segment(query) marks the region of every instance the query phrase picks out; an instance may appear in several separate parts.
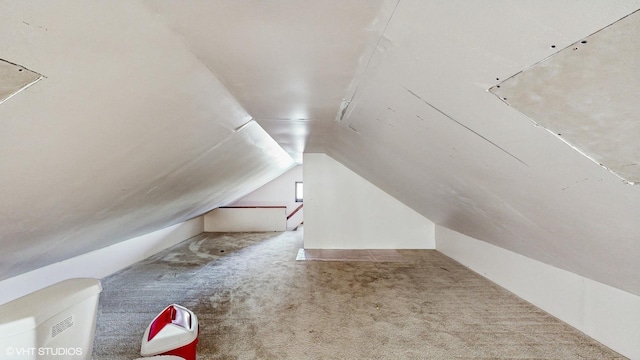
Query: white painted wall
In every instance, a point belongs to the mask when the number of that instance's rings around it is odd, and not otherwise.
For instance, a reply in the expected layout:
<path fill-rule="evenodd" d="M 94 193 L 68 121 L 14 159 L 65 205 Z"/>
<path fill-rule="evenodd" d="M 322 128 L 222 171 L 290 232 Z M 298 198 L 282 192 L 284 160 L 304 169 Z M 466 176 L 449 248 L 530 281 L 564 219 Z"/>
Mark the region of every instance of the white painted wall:
<path fill-rule="evenodd" d="M 201 216 L 182 223 L 175 225 L 141 236 L 117 243 L 110 246 L 59 262 L 4 280 L 0 282 L 0 305 L 63 280 L 80 277 L 102 278 L 144 259 L 163 250 L 187 239 L 202 233 L 204 225 L 203 217 Z"/>
<path fill-rule="evenodd" d="M 227 206 L 286 206 L 286 211 L 287 215 L 294 211 L 300 204 L 295 202 L 295 182 L 299 181 L 303 181 L 303 167 L 300 165 L 294 167 L 290 170 L 254 191 L 233 203 Z"/>
<path fill-rule="evenodd" d="M 373 185 L 326 154 L 316 153 L 305 153 L 303 162 L 305 183 L 305 222 L 304 247 L 309 249 L 435 249 L 434 226 L 432 222 Z"/>
<path fill-rule="evenodd" d="M 250 232 L 273 231 L 286 231 L 286 207 L 266 207 L 248 208 L 240 207 L 238 208 L 217 208 L 204 215 L 204 231 L 209 232 Z"/>
<path fill-rule="evenodd" d="M 288 217 L 292 213 L 303 203 L 295 201 L 295 182 L 303 182 L 303 167 L 299 164 L 275 179 L 228 206 L 286 206 L 286 213 Z M 304 209 L 302 208 L 287 220 L 286 230 L 292 230 L 302 223 L 304 216 Z"/>
<path fill-rule="evenodd" d="M 581 331 L 610 348 L 632 359 L 640 359 L 640 297 L 618 289 L 532 259 L 456 232 L 441 226 L 435 226 L 436 249 L 522 298 Z"/>

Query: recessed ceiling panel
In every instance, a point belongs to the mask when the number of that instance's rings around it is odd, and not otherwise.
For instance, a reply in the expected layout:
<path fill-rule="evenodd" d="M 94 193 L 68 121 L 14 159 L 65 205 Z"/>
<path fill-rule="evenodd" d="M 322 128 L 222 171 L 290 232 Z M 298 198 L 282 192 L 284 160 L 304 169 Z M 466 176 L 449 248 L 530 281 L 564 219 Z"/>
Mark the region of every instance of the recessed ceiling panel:
<path fill-rule="evenodd" d="M 581 153 L 614 173 L 631 184 L 640 184 L 640 42 L 636 39 L 640 33 L 640 12 L 636 11 L 628 16 L 556 53 L 548 58 L 491 88 L 491 92 L 514 108 L 531 118 L 535 123 L 544 127 Z"/>
<path fill-rule="evenodd" d="M 15 64 L 0 59 L 0 104 L 14 95 L 41 79 L 42 75 Z"/>

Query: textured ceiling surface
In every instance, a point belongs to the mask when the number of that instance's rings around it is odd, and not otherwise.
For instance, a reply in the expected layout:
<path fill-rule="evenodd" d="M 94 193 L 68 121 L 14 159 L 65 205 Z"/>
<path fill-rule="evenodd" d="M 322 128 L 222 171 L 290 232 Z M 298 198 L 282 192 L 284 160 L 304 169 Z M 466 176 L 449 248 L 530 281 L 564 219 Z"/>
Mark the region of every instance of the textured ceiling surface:
<path fill-rule="evenodd" d="M 0 35 L 3 45 L 1 57 L 47 77 L 0 105 L 0 239 L 4 250 L 0 256 L 0 274 L 4 278 L 185 220 L 238 198 L 288 170 L 305 152 L 325 152 L 434 222 L 476 238 L 633 293 L 640 294 L 640 187 L 629 185 L 585 157 L 488 91 L 493 86 L 639 9 L 639 0 L 601 1 L 481 1 L 337 0 L 305 2 L 291 0 L 261 1 L 91 1 L 0 2 Z"/>
<path fill-rule="evenodd" d="M 33 84 L 42 78 L 41 75 L 15 64 L 0 59 L 0 104 L 24 89 Z"/>
<path fill-rule="evenodd" d="M 548 58 L 491 88 L 491 92 L 593 160 L 630 183 L 640 184 L 640 108 L 637 96 L 640 92 L 640 72 L 637 67 L 640 56 L 640 42 L 632 40 L 640 33 L 640 11 L 636 11 L 611 25 L 574 43 Z M 626 38 L 631 41 L 619 41 Z"/>

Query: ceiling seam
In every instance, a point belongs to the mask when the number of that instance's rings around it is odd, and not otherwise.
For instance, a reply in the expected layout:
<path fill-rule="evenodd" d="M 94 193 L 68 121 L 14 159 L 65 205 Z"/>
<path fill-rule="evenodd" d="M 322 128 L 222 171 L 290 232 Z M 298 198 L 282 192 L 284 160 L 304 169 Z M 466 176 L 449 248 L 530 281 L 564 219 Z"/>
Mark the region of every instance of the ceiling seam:
<path fill-rule="evenodd" d="M 517 157 L 495 143 L 471 128 L 456 120 L 452 117 L 436 107 L 428 102 L 418 95 L 409 89 L 403 86 L 404 89 L 419 100 L 459 125 L 470 131 L 492 145 L 524 165 L 530 167 L 529 165 Z"/>
<path fill-rule="evenodd" d="M 362 79 L 367 73 L 372 60 L 376 53 L 380 43 L 398 7 L 400 0 L 397 0 L 395 5 L 376 42 L 364 68 L 361 74 L 357 75 Z M 361 80 L 358 80 L 351 96 L 348 96 L 348 100 L 344 99 L 340 107 L 336 120 L 338 122 L 342 121 L 350 105 L 357 94 L 359 89 Z"/>

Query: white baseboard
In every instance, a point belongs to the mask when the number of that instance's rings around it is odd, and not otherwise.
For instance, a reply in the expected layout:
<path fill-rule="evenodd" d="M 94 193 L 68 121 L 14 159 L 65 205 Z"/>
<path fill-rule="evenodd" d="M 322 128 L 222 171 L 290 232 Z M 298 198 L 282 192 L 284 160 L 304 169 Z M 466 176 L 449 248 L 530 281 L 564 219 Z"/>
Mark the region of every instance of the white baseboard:
<path fill-rule="evenodd" d="M 34 270 L 0 282 L 0 305 L 42 288 L 66 279 L 80 277 L 102 278 L 144 259 L 178 243 L 203 232 L 204 228 L 203 216 L 175 225 L 141 236 L 127 240 L 69 259 Z"/>
<path fill-rule="evenodd" d="M 518 296 L 583 332 L 597 341 L 631 359 L 640 359 L 640 297 L 635 295 L 529 258 L 437 225 L 436 228 L 436 249 L 442 253 L 501 286 Z"/>

